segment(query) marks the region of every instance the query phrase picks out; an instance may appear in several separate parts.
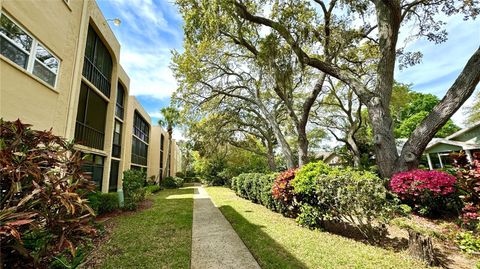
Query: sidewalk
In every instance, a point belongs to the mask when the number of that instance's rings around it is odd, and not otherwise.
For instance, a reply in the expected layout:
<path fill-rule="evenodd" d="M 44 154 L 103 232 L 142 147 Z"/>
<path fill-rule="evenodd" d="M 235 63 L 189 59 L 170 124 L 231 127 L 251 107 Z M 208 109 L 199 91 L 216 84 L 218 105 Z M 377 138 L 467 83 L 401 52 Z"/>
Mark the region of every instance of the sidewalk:
<path fill-rule="evenodd" d="M 192 245 L 191 268 L 194 269 L 219 268 L 223 269 L 230 268 L 241 269 L 245 268 L 260 269 L 260 267 L 252 255 L 220 211 L 212 202 L 208 194 L 204 188 L 197 184 L 195 188 L 193 215 L 192 240 Z"/>

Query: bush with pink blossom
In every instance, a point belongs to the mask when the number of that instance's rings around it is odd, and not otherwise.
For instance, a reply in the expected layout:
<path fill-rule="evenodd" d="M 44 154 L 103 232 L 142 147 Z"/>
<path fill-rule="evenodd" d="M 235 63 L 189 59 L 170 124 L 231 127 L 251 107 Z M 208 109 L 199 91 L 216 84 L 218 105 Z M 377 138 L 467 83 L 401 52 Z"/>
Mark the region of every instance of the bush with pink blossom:
<path fill-rule="evenodd" d="M 456 177 L 447 173 L 439 171 L 412 170 L 410 171 L 397 173 L 390 179 L 390 187 L 392 192 L 398 195 L 403 202 L 412 206 L 415 211 L 423 215 L 432 215 L 441 211 L 450 211 L 456 209 L 458 206 L 458 199 L 455 199 L 456 185 Z"/>

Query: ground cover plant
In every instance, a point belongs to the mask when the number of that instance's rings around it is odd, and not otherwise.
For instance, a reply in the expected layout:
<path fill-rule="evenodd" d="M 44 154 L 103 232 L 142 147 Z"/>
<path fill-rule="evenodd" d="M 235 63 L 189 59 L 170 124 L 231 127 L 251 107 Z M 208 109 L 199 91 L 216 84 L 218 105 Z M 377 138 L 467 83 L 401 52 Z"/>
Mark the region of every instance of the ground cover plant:
<path fill-rule="evenodd" d="M 48 131 L 36 131 L 18 120 L 14 122 L 0 120 L 0 240 L 1 250 L 0 261 L 5 268 L 18 268 L 47 267 L 57 259 L 62 259 L 67 263 L 72 262 L 81 256 L 79 252 L 83 245 L 95 234 L 96 230 L 90 224 L 95 212 L 88 206 L 86 195 L 95 189 L 95 184 L 86 177 L 81 171 L 81 160 L 79 152 L 75 151 L 72 144 Z"/>
<path fill-rule="evenodd" d="M 94 251 L 96 262 L 92 267 L 97 268 L 190 268 L 191 239 L 193 212 L 193 187 L 184 189 L 171 189 L 163 190 L 149 197 L 153 203 L 151 207 L 140 211 L 125 214 L 111 220 L 114 227 L 108 241 L 101 245 L 98 250 Z"/>

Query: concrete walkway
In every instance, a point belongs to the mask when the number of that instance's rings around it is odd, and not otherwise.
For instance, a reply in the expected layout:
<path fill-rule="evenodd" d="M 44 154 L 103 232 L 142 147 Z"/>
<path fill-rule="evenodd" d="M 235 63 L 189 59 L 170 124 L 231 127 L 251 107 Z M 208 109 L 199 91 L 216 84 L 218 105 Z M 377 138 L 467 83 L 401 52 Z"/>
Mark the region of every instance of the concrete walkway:
<path fill-rule="evenodd" d="M 196 269 L 216 268 L 223 269 L 231 268 L 238 269 L 260 269 L 260 267 L 252 255 L 217 207 L 214 205 L 205 189 L 198 184 L 195 187 L 193 220 L 192 235 L 192 245 L 191 268 Z"/>

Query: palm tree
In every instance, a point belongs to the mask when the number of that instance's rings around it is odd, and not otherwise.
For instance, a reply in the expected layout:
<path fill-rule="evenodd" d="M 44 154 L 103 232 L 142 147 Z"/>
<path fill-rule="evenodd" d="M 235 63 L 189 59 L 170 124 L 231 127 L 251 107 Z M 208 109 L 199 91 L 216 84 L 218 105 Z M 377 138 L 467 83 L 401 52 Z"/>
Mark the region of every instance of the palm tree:
<path fill-rule="evenodd" d="M 166 167 L 162 167 L 163 172 L 162 177 L 163 178 L 171 175 L 166 173 L 170 171 L 171 154 L 172 136 L 173 130 L 180 122 L 180 114 L 178 110 L 172 106 L 162 108 L 160 111 L 162 116 L 159 120 L 158 124 L 167 129 L 168 136 L 167 159 L 165 163 Z"/>

